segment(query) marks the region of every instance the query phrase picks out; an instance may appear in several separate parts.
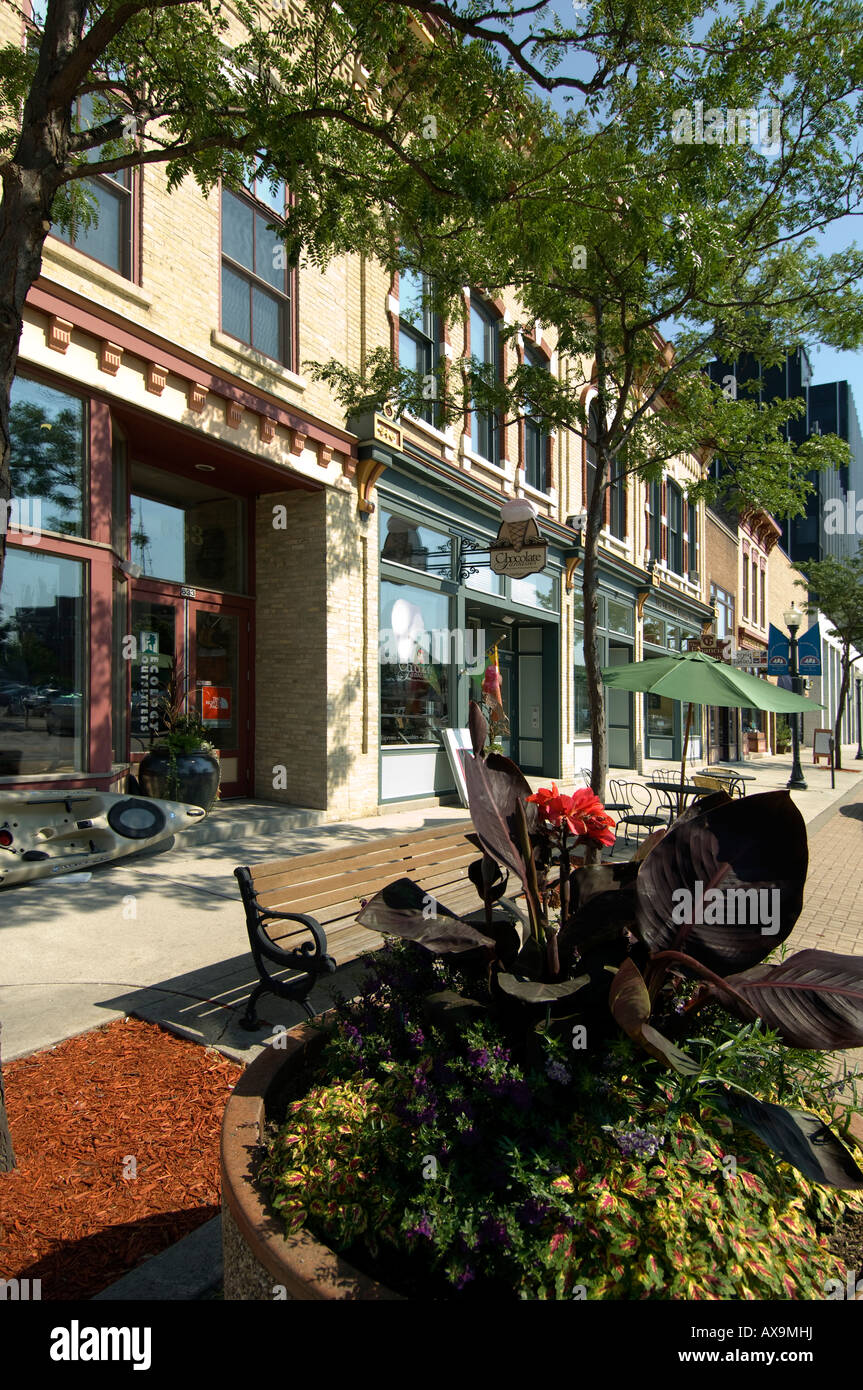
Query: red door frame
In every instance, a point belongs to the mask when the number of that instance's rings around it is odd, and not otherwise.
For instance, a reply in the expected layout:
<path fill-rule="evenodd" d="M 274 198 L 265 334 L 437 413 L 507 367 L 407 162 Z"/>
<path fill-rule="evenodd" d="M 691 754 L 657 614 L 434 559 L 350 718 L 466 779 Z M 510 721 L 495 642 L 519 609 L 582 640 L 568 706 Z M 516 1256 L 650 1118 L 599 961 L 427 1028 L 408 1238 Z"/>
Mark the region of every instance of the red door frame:
<path fill-rule="evenodd" d="M 221 794 L 228 797 L 252 795 L 252 771 L 251 754 L 253 746 L 254 675 L 251 659 L 253 643 L 254 599 L 235 595 L 228 596 L 196 587 L 149 578 L 138 578 L 130 584 L 130 604 L 136 601 L 152 601 L 175 607 L 175 656 L 185 677 L 194 679 L 195 673 L 190 670 L 190 639 L 192 615 L 197 611 L 206 611 L 238 617 L 237 688 L 237 720 L 238 746 L 236 750 L 223 750 L 228 757 L 237 756 L 238 780 L 222 784 Z M 143 749 L 132 747 L 130 738 L 129 761 L 133 768 L 144 756 Z M 131 688 L 127 705 L 127 719 L 131 727 Z"/>

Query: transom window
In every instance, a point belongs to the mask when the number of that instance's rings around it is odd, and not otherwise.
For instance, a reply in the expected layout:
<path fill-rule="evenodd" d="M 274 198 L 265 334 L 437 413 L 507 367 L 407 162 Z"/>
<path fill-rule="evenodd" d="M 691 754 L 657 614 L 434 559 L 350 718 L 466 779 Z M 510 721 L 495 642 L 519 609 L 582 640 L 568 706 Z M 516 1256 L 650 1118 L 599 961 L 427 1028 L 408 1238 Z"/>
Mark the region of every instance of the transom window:
<path fill-rule="evenodd" d="M 285 218 L 286 194 L 284 182 L 271 183 L 257 178 L 247 191 L 234 192 L 226 188 L 222 189 L 222 330 L 285 366 L 291 366 L 291 315 L 290 278 L 284 246 L 274 227 Z"/>

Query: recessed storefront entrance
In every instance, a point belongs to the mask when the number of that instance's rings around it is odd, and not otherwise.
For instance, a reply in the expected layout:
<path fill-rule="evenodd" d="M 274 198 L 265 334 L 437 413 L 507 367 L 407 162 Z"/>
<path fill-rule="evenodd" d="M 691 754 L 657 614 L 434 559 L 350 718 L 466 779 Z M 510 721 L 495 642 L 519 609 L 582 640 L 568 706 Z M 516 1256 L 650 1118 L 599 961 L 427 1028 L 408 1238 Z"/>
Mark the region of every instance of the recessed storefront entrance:
<path fill-rule="evenodd" d="M 133 584 L 131 600 L 131 632 L 128 699 L 131 712 L 131 762 L 138 762 L 162 723 L 160 705 L 165 698 L 173 675 L 178 691 L 185 695 L 186 707 L 201 716 L 209 741 L 220 751 L 223 795 L 240 796 L 250 792 L 250 708 L 252 603 L 199 594 L 195 589 L 139 580 Z"/>

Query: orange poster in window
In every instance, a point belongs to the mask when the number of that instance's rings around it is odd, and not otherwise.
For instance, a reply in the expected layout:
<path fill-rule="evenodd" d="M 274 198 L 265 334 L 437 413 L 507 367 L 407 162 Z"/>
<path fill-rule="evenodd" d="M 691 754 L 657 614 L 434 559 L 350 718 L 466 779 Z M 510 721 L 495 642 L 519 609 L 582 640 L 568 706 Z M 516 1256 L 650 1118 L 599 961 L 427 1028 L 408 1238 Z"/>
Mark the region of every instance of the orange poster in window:
<path fill-rule="evenodd" d="M 204 685 L 201 689 L 201 715 L 203 723 L 215 726 L 229 726 L 232 721 L 232 687 L 223 687 Z"/>

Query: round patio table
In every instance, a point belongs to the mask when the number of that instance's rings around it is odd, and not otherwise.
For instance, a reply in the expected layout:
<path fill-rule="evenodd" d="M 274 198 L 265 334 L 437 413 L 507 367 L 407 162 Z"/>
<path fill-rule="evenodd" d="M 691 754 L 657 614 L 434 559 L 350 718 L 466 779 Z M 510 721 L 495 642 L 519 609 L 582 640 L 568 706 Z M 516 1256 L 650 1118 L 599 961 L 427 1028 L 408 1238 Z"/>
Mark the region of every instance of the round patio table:
<path fill-rule="evenodd" d="M 663 800 L 664 806 L 668 810 L 669 824 L 684 811 L 691 800 L 707 794 L 707 789 L 688 782 L 667 782 L 656 780 L 652 780 L 645 783 L 647 787 L 659 793 Z"/>
<path fill-rule="evenodd" d="M 729 769 L 719 769 L 707 767 L 699 770 L 699 775 L 711 777 L 718 781 L 729 783 L 729 793 L 732 795 L 737 786 L 749 782 L 758 781 L 753 774 L 745 774 Z M 745 795 L 745 784 L 741 793 L 741 795 Z"/>

